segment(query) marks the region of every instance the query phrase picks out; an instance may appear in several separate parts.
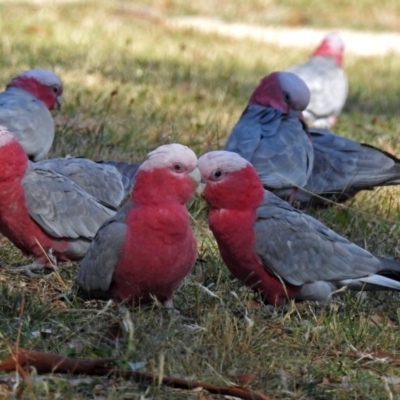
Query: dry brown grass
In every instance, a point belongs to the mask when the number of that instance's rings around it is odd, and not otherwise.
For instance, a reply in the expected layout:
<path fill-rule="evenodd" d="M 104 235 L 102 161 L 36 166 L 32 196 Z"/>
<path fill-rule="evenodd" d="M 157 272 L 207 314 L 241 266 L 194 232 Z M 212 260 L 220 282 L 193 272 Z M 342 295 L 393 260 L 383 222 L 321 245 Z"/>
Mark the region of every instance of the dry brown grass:
<path fill-rule="evenodd" d="M 176 317 L 158 306 L 121 309 L 109 303 L 53 300 L 70 287 L 78 265 L 61 266 L 60 273 L 33 280 L 1 271 L 0 358 L 4 358 L 14 344 L 21 325 L 20 347 L 75 356 L 116 357 L 124 367 L 129 362 L 144 362 L 146 371 L 224 384 L 241 374 L 256 374 L 257 378 L 249 385 L 252 389 L 266 392 L 272 399 L 384 399 L 399 396 L 398 385 L 385 382 L 385 377 L 399 377 L 398 363 L 367 355 L 379 351 L 397 355 L 399 347 L 400 300 L 397 294 L 385 293 L 359 298 L 346 293 L 340 302 L 328 309 L 309 304 L 291 305 L 283 310 L 271 310 L 259 304 L 253 293 L 231 278 L 224 267 L 205 221 L 206 209 L 202 202 L 196 199 L 190 207 L 202 260 L 175 294 L 175 304 L 181 313 Z M 138 161 L 151 149 L 162 143 L 177 141 L 190 145 L 198 154 L 220 147 L 245 106 L 250 92 L 261 77 L 270 71 L 283 68 L 306 57 L 306 52 L 282 50 L 269 45 L 168 30 L 161 22 L 121 8 L 121 2 L 49 5 L 1 4 L 0 79 L 3 85 L 15 74 L 29 67 L 52 68 L 64 78 L 66 105 L 57 116 L 57 137 L 52 156 L 69 154 Z M 346 57 L 346 66 L 350 82 L 350 96 L 344 113 L 336 129 L 340 133 L 400 153 L 399 81 L 400 59 L 395 57 L 360 59 Z M 318 213 L 318 217 L 352 240 L 381 255 L 399 256 L 399 188 L 391 188 L 362 194 L 351 206 Z M 178 391 L 154 385 L 147 387 L 116 379 L 92 378 L 79 380 L 57 375 L 43 377 L 34 375 L 34 393 L 37 398 L 176 399 L 206 399 L 200 393 Z M 23 383 L 13 386 L 13 376 L 0 376 L 0 391 L 6 397 L 31 398 Z M 251 7 L 237 2 L 225 3 L 232 4 L 232 16 L 240 15 L 249 20 L 261 15 L 261 2 L 253 2 Z M 0 242 L 0 256 L 13 263 L 26 261 L 6 240 Z M 181 2 L 160 2 L 166 10 L 186 10 Z M 207 1 L 204 7 L 215 13 L 231 12 Z M 380 4 L 382 10 L 397 10 L 397 1 Z M 306 4 L 281 1 L 282 7 Z M 332 18 L 342 12 L 340 8 L 329 11 Z"/>

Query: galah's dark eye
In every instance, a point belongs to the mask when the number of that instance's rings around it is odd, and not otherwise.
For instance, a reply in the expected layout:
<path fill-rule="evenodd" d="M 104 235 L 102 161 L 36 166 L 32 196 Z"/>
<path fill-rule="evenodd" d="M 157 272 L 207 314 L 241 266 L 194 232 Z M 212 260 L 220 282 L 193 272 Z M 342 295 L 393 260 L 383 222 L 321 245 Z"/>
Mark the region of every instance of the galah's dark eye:
<path fill-rule="evenodd" d="M 222 170 L 218 169 L 212 172 L 212 179 L 215 181 L 219 180 L 224 176 L 224 172 Z"/>
<path fill-rule="evenodd" d="M 285 101 L 289 103 L 291 100 L 290 94 L 288 92 L 284 92 L 284 95 Z"/>
<path fill-rule="evenodd" d="M 183 165 L 179 163 L 175 163 L 172 167 L 173 171 L 179 173 L 183 172 L 185 169 Z"/>
<path fill-rule="evenodd" d="M 58 94 L 59 90 L 59 87 L 56 85 L 52 87 L 53 92 L 56 94 Z"/>

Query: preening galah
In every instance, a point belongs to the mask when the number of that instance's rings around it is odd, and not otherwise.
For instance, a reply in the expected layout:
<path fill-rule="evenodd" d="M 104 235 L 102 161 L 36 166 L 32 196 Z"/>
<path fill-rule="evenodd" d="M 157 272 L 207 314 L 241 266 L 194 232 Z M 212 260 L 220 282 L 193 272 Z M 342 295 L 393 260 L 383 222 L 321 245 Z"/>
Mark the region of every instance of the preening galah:
<path fill-rule="evenodd" d="M 87 193 L 72 181 L 66 177 L 46 168 L 42 169 L 35 163 L 29 161 L 21 145 L 8 131 L 5 127 L 0 126 L 0 232 L 5 236 L 26 255 L 32 255 L 35 259 L 34 263 L 24 267 L 10 268 L 15 271 L 23 271 L 27 272 L 51 266 L 55 261 L 80 260 L 85 254 L 100 225 L 108 218 L 115 214 L 114 210 L 107 207 Z"/>
<path fill-rule="evenodd" d="M 251 96 L 247 107 L 232 131 L 225 146 L 225 150 L 235 152 L 253 164 L 258 173 L 265 188 L 270 190 L 281 196 L 293 195 L 297 187 L 301 187 L 305 185 L 311 173 L 314 160 L 312 144 L 308 136 L 307 127 L 301 120 L 301 112 L 308 105 L 310 93 L 304 82 L 294 74 L 287 72 L 275 72 L 263 78 Z"/>
<path fill-rule="evenodd" d="M 348 86 L 347 77 L 342 67 L 344 47 L 344 42 L 338 33 L 333 32 L 325 36 L 322 42 L 317 48 L 309 59 L 304 63 L 291 67 L 287 71 L 294 73 L 304 80 L 311 92 L 311 96 L 309 104 L 303 114 L 307 123 L 316 127 L 323 128 L 329 128 L 335 123 L 345 104 L 348 92 Z"/>
<path fill-rule="evenodd" d="M 198 162 L 203 188 L 203 196 L 210 206 L 209 225 L 216 239 L 223 259 L 228 268 L 235 277 L 261 294 L 264 301 L 273 305 L 282 305 L 288 299 L 317 301 L 323 303 L 329 302 L 333 293 L 344 286 L 356 291 L 365 290 L 400 290 L 400 282 L 380 274 L 400 273 L 400 262 L 375 256 L 339 235 L 312 217 L 294 208 L 268 191 L 264 191 L 262 184 L 255 170 L 250 163 L 236 154 L 222 151 L 215 151 L 203 155 Z"/>
<path fill-rule="evenodd" d="M 38 168 L 48 169 L 65 176 L 69 178 L 87 192 L 105 205 L 118 209 L 130 194 L 132 187 L 134 176 L 140 164 L 134 164 L 122 161 L 93 161 L 87 158 L 73 157 L 66 158 L 58 158 L 39 161 L 36 165 Z"/>
<path fill-rule="evenodd" d="M 42 69 L 32 69 L 22 73 L 17 76 L 7 85 L 6 90 L 0 93 L 0 125 L 6 127 L 12 135 L 16 137 L 21 144 L 29 158 L 34 161 L 37 161 L 45 158 L 52 145 L 55 132 L 53 117 L 49 111 L 56 107 L 60 106 L 62 102 L 63 84 L 59 76 L 50 71 Z"/>
<path fill-rule="evenodd" d="M 155 298 L 168 307 L 172 307 L 172 297 L 175 289 L 192 268 L 197 256 L 196 241 L 189 223 L 189 215 L 185 205 L 193 195 L 200 178 L 195 154 L 188 147 L 177 144 L 162 145 L 149 154 L 137 171 L 130 200 L 114 217 L 105 222 L 98 232 L 81 264 L 75 283 L 84 298 L 112 298 L 117 301 L 148 302 Z"/>
<path fill-rule="evenodd" d="M 337 202 L 343 202 L 356 195 L 359 191 L 371 189 L 378 186 L 400 185 L 400 160 L 393 155 L 377 148 L 335 134 L 327 130 L 322 129 L 310 128 L 309 132 L 311 137 L 314 150 L 314 164 L 312 172 L 303 190 L 298 190 L 295 197 L 301 208 L 320 206 L 328 206 L 333 203 L 323 200 L 327 199 Z"/>

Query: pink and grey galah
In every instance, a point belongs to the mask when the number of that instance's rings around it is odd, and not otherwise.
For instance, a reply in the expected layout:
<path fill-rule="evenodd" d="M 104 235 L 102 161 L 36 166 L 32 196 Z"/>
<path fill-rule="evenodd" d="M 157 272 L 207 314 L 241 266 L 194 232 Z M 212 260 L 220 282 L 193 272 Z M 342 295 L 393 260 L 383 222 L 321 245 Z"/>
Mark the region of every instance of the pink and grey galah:
<path fill-rule="evenodd" d="M 393 155 L 370 145 L 358 142 L 323 129 L 310 128 L 309 131 L 314 150 L 314 165 L 310 176 L 304 188 L 297 191 L 294 198 L 301 208 L 326 206 L 333 205 L 332 201 L 337 202 L 343 202 L 353 197 L 361 190 L 369 190 L 379 186 L 400 185 L 400 160 Z"/>
<path fill-rule="evenodd" d="M 375 256 L 339 235 L 312 217 L 294 208 L 270 192 L 264 190 L 256 171 L 248 161 L 233 153 L 215 150 L 200 157 L 198 164 L 200 171 L 204 197 L 210 207 L 208 219 L 210 227 L 216 239 L 222 257 L 230 272 L 238 279 L 258 292 L 264 301 L 273 305 L 283 305 L 288 299 L 317 301 L 323 303 L 328 303 L 334 293 L 344 287 L 357 291 L 366 290 L 400 290 L 400 282 L 384 275 L 394 276 L 400 272 L 400 262 Z"/>
<path fill-rule="evenodd" d="M 348 86 L 347 77 L 342 67 L 343 62 L 344 42 L 338 33 L 333 32 L 325 36 L 322 42 L 313 53 L 309 60 L 301 64 L 291 67 L 287 71 L 294 73 L 304 80 L 311 92 L 311 96 L 309 104 L 303 114 L 307 123 L 316 127 L 323 128 L 329 128 L 335 123 L 345 104 L 348 92 Z"/>
<path fill-rule="evenodd" d="M 47 168 L 41 168 L 35 163 L 29 161 L 22 146 L 8 131 L 5 127 L 0 126 L 0 232 L 5 236 L 26 255 L 34 256 L 34 262 L 28 266 L 11 268 L 14 271 L 20 271 L 32 274 L 36 270 L 46 267 L 50 268 L 57 261 L 80 260 L 85 254 L 100 225 L 108 218 L 115 214 L 115 210 L 107 207 L 87 193 L 71 180 Z"/>
<path fill-rule="evenodd" d="M 62 102 L 63 84 L 59 76 L 50 71 L 42 69 L 31 69 L 20 74 L 11 80 L 4 91 L 0 93 L 0 125 L 6 127 L 18 140 L 31 160 L 37 161 L 45 158 L 52 145 L 54 137 L 55 131 L 53 118 L 49 110 L 53 109 L 60 106 Z"/>
<path fill-rule="evenodd" d="M 142 302 L 150 302 L 155 298 L 167 307 L 172 307 L 173 292 L 186 275 L 191 271 L 197 256 L 196 240 L 189 223 L 189 215 L 185 205 L 193 195 L 200 178 L 196 157 L 192 150 L 180 144 L 162 145 L 150 153 L 140 166 L 136 174 L 130 200 L 116 215 L 105 222 L 98 232 L 81 264 L 75 283 L 83 298 L 112 298 L 117 301 Z"/>
<path fill-rule="evenodd" d="M 305 185 L 311 173 L 314 160 L 313 148 L 308 133 L 308 128 L 302 120 L 301 113 L 307 106 L 310 98 L 309 90 L 303 81 L 296 75 L 288 72 L 275 72 L 263 78 L 251 96 L 247 107 L 232 131 L 225 145 L 225 150 L 235 152 L 253 164 L 266 188 L 281 196 L 289 195 L 293 196 L 297 188 Z"/>

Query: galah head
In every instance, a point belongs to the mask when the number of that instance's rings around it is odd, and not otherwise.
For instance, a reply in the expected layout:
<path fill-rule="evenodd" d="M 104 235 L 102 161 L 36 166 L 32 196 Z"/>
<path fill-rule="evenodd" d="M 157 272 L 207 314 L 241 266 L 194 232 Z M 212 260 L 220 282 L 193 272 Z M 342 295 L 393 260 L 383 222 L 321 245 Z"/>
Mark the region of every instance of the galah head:
<path fill-rule="evenodd" d="M 135 182 L 132 194 L 132 200 L 137 204 L 141 203 L 146 204 L 153 203 L 178 202 L 182 204 L 186 203 L 194 194 L 196 187 L 200 180 L 200 173 L 197 167 L 197 158 L 194 152 L 186 146 L 176 143 L 161 146 L 150 152 L 140 166 L 135 176 Z"/>
<path fill-rule="evenodd" d="M 60 108 L 63 100 L 63 83 L 59 76 L 51 71 L 42 69 L 32 69 L 24 72 L 13 78 L 11 82 L 8 84 L 6 89 L 14 87 L 24 90 L 28 92 L 44 103 L 49 110 L 56 108 Z"/>
<path fill-rule="evenodd" d="M 338 66 L 342 66 L 344 49 L 345 46 L 343 41 L 339 34 L 335 32 L 333 32 L 326 35 L 320 45 L 316 49 L 311 56 L 325 56 L 334 58 L 335 61 Z"/>
<path fill-rule="evenodd" d="M 0 182 L 3 182 L 12 179 L 16 177 L 22 177 L 25 172 L 28 163 L 28 159 L 26 154 L 22 146 L 8 130 L 6 127 L 0 125 Z"/>
<path fill-rule="evenodd" d="M 310 100 L 310 90 L 302 79 L 296 75 L 290 72 L 273 72 L 262 79 L 250 98 L 249 103 L 277 109 L 288 115 L 290 110 L 302 111 L 306 109 Z"/>
<path fill-rule="evenodd" d="M 212 151 L 201 156 L 198 161 L 198 165 L 201 175 L 201 183 L 198 190 L 212 208 L 219 209 L 245 209 L 257 207 L 262 201 L 264 194 L 263 185 L 254 168 L 249 162 L 236 153 L 225 151 Z"/>

